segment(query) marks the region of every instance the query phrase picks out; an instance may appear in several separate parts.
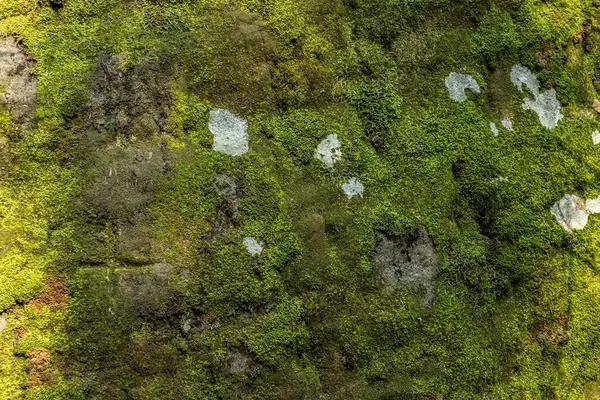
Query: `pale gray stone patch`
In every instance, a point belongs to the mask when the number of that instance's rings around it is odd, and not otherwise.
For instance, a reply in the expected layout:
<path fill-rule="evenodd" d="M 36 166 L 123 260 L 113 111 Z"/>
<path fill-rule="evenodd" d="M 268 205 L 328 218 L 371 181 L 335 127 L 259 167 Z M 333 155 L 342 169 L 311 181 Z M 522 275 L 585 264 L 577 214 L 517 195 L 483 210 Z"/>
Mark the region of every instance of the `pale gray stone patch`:
<path fill-rule="evenodd" d="M 362 182 L 355 177 L 352 177 L 349 181 L 342 186 L 343 191 L 350 200 L 353 196 L 358 196 L 362 197 L 364 190 L 364 186 Z"/>
<path fill-rule="evenodd" d="M 342 156 L 341 148 L 341 144 L 338 139 L 337 134 L 330 135 L 318 145 L 316 149 L 313 157 L 321 161 L 327 166 L 331 168 Z"/>
<path fill-rule="evenodd" d="M 592 133 L 592 141 L 594 145 L 596 145 L 600 143 L 600 131 L 596 130 Z"/>
<path fill-rule="evenodd" d="M 574 230 L 581 230 L 587 225 L 588 219 L 588 211 L 586 207 L 586 202 L 577 196 L 575 195 L 566 194 L 565 196 L 554 204 L 551 210 L 557 221 L 566 231 L 571 232 Z"/>
<path fill-rule="evenodd" d="M 253 255 L 251 256 L 256 256 L 261 254 L 264 249 L 264 243 L 260 243 L 253 237 L 248 237 L 243 240 L 243 243 L 247 250 L 249 254 Z"/>
<path fill-rule="evenodd" d="M 494 122 L 490 122 L 490 128 L 493 134 L 497 137 L 499 135 L 499 131 L 498 128 Z"/>
<path fill-rule="evenodd" d="M 556 91 L 553 89 L 540 93 L 540 85 L 536 76 L 526 67 L 519 65 L 514 65 L 511 70 L 511 82 L 523 93 L 523 84 L 533 96 L 533 99 L 529 98 L 524 99 L 522 106 L 524 110 L 532 110 L 537 113 L 541 124 L 548 129 L 552 129 L 556 127 L 558 123 L 563 117 L 561 113 L 561 106 L 556 97 Z"/>
<path fill-rule="evenodd" d="M 530 92 L 536 97 L 539 93 L 540 85 L 536 75 L 531 72 L 528 68 L 521 65 L 516 65 L 512 67 L 510 75 L 511 82 L 519 89 L 519 91 L 523 92 L 523 85 L 525 85 Z"/>
<path fill-rule="evenodd" d="M 596 197 L 598 198 L 590 199 L 586 200 L 586 210 L 591 214 L 600 214 L 600 197 Z"/>
<path fill-rule="evenodd" d="M 556 97 L 556 92 L 553 88 L 538 95 L 534 100 L 526 98 L 523 103 L 523 109 L 535 111 L 538 115 L 541 124 L 548 129 L 552 129 L 556 127 L 558 123 L 563 117 L 561 113 L 561 106 Z"/>
<path fill-rule="evenodd" d="M 513 126 L 511 120 L 508 118 L 504 118 L 501 122 L 504 128 L 510 131 L 513 131 Z"/>
<path fill-rule="evenodd" d="M 209 131 L 214 135 L 213 150 L 233 156 L 240 156 L 248 152 L 249 148 L 248 125 L 247 121 L 238 117 L 229 111 L 224 109 L 216 109 L 210 110 L 209 117 Z"/>
<path fill-rule="evenodd" d="M 252 365 L 252 360 L 245 350 L 234 348 L 233 349 L 229 349 L 225 357 L 224 364 L 224 369 L 227 373 L 236 375 L 243 374 L 247 372 L 251 369 Z"/>
<path fill-rule="evenodd" d="M 4 315 L 3 315 L 1 316 L 0 317 L 0 334 L 7 328 L 8 324 L 8 322 Z"/>
<path fill-rule="evenodd" d="M 428 307 L 432 305 L 435 295 L 435 279 L 439 270 L 439 262 L 432 239 L 425 228 L 421 226 L 415 234 L 405 237 L 390 236 L 382 233 L 379 234 L 379 242 L 376 248 L 373 261 L 375 269 L 383 282 L 385 291 L 390 293 L 397 287 L 402 286 L 413 289 L 418 289 L 424 292 L 421 298 L 423 305 Z"/>
<path fill-rule="evenodd" d="M 445 80 L 445 84 L 452 100 L 459 102 L 463 102 L 468 99 L 464 91 L 468 89 L 476 93 L 480 93 L 480 87 L 479 85 L 473 76 L 464 74 L 459 74 L 452 71 L 449 76 Z"/>

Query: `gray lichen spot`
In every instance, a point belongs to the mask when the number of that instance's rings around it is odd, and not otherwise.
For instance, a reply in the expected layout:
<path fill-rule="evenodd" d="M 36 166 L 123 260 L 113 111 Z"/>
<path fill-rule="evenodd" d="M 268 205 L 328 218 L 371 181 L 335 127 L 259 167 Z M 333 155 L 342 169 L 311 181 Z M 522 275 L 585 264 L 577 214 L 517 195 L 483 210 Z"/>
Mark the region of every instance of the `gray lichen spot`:
<path fill-rule="evenodd" d="M 263 244 L 264 243 L 260 243 L 253 237 L 248 237 L 243 240 L 243 243 L 247 250 L 250 255 L 255 256 L 260 255 L 264 249 Z"/>
<path fill-rule="evenodd" d="M 321 161 L 327 166 L 331 168 L 342 156 L 341 149 L 341 144 L 338 139 L 337 134 L 330 135 L 318 145 L 316 149 L 313 157 Z"/>
<path fill-rule="evenodd" d="M 594 145 L 596 145 L 600 143 L 600 131 L 596 130 L 592 133 L 592 141 Z"/>
<path fill-rule="evenodd" d="M 0 35 L 0 105 L 5 106 L 7 110 L 13 114 L 17 123 L 22 124 L 27 128 L 34 118 L 37 92 L 37 79 L 30 73 L 34 67 L 34 63 L 28 60 L 25 54 L 12 37 L 2 39 Z"/>
<path fill-rule="evenodd" d="M 539 82 L 535 74 L 532 73 L 528 68 L 521 65 L 516 65 L 512 67 L 510 75 L 511 82 L 519 89 L 519 91 L 523 92 L 523 85 L 525 85 L 530 92 L 536 97 L 539 93 L 539 89 L 540 87 Z"/>
<path fill-rule="evenodd" d="M 421 227 L 415 235 L 404 237 L 397 237 L 379 234 L 379 243 L 375 250 L 374 265 L 384 284 L 386 291 L 391 291 L 397 287 L 404 287 L 425 291 L 421 299 L 424 306 L 431 306 L 434 296 L 435 278 L 438 272 L 438 258 L 435 252 L 433 242 L 425 228 Z"/>
<path fill-rule="evenodd" d="M 588 219 L 588 211 L 586 207 L 586 202 L 577 196 L 575 195 L 566 194 L 565 196 L 554 204 L 551 211 L 560 225 L 569 232 L 582 229 L 587 225 Z"/>
<path fill-rule="evenodd" d="M 249 148 L 248 141 L 248 125 L 247 121 L 236 116 L 227 110 L 223 109 L 212 109 L 209 114 L 209 131 L 214 135 L 213 150 L 234 156 L 240 156 L 248 152 Z"/>
<path fill-rule="evenodd" d="M 513 128 L 511 120 L 508 118 L 504 118 L 501 122 L 504 128 L 510 131 L 513 131 Z"/>
<path fill-rule="evenodd" d="M 490 122 L 490 128 L 495 137 L 499 135 L 499 131 L 495 123 L 494 122 Z"/>
<path fill-rule="evenodd" d="M 445 79 L 445 84 L 452 100 L 459 102 L 463 102 L 467 100 L 467 97 L 464 90 L 468 89 L 476 93 L 480 93 L 480 86 L 472 75 L 460 74 L 453 72 Z"/>
<path fill-rule="evenodd" d="M 591 214 L 600 214 L 600 197 L 596 197 L 598 198 L 590 199 L 586 200 L 586 210 Z"/>
<path fill-rule="evenodd" d="M 510 74 L 512 83 L 523 93 L 523 84 L 527 87 L 528 91 L 533 95 L 533 99 L 529 98 L 525 98 L 522 105 L 523 109 L 535 111 L 538 115 L 541 124 L 548 129 L 552 129 L 556 127 L 558 123 L 563 117 L 561 113 L 561 106 L 556 97 L 556 91 L 553 89 L 540 93 L 540 86 L 536 76 L 526 67 L 519 65 L 513 66 Z"/>
<path fill-rule="evenodd" d="M 352 177 L 349 181 L 342 186 L 342 190 L 350 200 L 353 196 L 358 196 L 362 197 L 363 195 L 364 190 L 364 186 L 356 177 Z"/>

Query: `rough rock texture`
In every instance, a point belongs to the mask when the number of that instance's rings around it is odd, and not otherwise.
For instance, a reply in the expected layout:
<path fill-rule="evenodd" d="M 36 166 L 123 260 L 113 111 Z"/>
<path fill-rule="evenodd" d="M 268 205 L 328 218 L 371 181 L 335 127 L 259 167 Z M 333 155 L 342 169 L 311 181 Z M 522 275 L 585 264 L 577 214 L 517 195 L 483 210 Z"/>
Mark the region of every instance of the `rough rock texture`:
<path fill-rule="evenodd" d="M 554 204 L 551 210 L 557 221 L 564 229 L 570 232 L 583 229 L 587 225 L 588 219 L 588 212 L 586 208 L 586 202 L 577 196 L 575 195 L 566 194 L 563 198 Z"/>
<path fill-rule="evenodd" d="M 556 127 L 558 123 L 563 117 L 561 113 L 561 106 L 556 97 L 556 91 L 553 89 L 540 93 L 540 86 L 536 76 L 527 68 L 520 65 L 514 65 L 511 70 L 511 81 L 522 93 L 524 84 L 534 98 L 525 98 L 522 105 L 523 109 L 535 111 L 538 115 L 541 124 L 548 129 L 552 129 Z"/>
<path fill-rule="evenodd" d="M 212 179 L 215 188 L 222 201 L 217 207 L 214 219 L 214 227 L 205 237 L 206 240 L 212 242 L 227 235 L 232 223 L 237 219 L 239 212 L 239 208 L 243 197 L 241 181 L 235 178 L 225 174 L 215 174 Z"/>
<path fill-rule="evenodd" d="M 499 132 L 498 128 L 494 122 L 490 122 L 490 129 L 494 135 L 494 136 L 498 136 Z"/>
<path fill-rule="evenodd" d="M 445 84 L 452 100 L 459 102 L 463 102 L 468 99 L 464 91 L 468 89 L 476 93 L 480 93 L 480 86 L 472 75 L 460 74 L 453 72 L 445 79 Z"/>
<path fill-rule="evenodd" d="M 313 157 L 321 161 L 328 167 L 333 167 L 335 163 L 340 159 L 342 155 L 341 148 L 341 144 L 338 139 L 337 134 L 330 135 L 318 145 L 316 149 Z"/>
<path fill-rule="evenodd" d="M 263 244 L 258 242 L 254 237 L 248 237 L 243 240 L 243 243 L 247 250 L 249 254 L 253 256 L 260 255 L 264 249 Z"/>
<path fill-rule="evenodd" d="M 600 131 L 596 130 L 592 133 L 592 141 L 594 145 L 596 145 L 600 143 Z"/>
<path fill-rule="evenodd" d="M 364 186 L 356 177 L 352 177 L 349 181 L 342 186 L 342 190 L 350 200 L 353 196 L 358 196 L 362 197 L 363 195 L 364 190 Z"/>
<path fill-rule="evenodd" d="M 17 123 L 21 124 L 27 129 L 32 122 L 35 115 L 35 110 L 37 90 L 37 79 L 30 73 L 36 64 L 28 60 L 23 50 L 20 48 L 12 37 L 4 38 L 0 38 L 0 107 L 4 106 L 8 111 L 12 113 Z"/>
<path fill-rule="evenodd" d="M 227 110 L 221 109 L 212 109 L 209 115 L 209 131 L 214 135 L 213 150 L 234 156 L 240 156 L 248 152 L 249 148 L 248 141 L 248 125 L 247 121 L 236 116 Z"/>
<path fill-rule="evenodd" d="M 226 355 L 224 363 L 224 368 L 225 372 L 232 374 L 242 374 L 248 371 L 251 367 L 252 361 L 250 357 L 245 350 L 234 348 L 233 349 L 229 349 Z"/>
<path fill-rule="evenodd" d="M 379 243 L 375 249 L 374 264 L 376 270 L 380 276 L 387 290 L 392 290 L 397 287 L 402 286 L 423 291 L 422 298 L 422 303 L 428 307 L 432 304 L 434 297 L 435 278 L 438 272 L 438 258 L 435 252 L 433 242 L 425 228 L 421 227 L 415 235 L 404 237 L 397 237 L 379 234 Z"/>

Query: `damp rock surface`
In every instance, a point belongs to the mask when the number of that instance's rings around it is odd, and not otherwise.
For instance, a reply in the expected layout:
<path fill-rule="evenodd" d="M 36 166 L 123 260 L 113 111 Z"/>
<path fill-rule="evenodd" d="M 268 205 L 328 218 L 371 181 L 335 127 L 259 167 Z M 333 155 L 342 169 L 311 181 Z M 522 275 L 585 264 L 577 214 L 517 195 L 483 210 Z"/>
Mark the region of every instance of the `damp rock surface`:
<path fill-rule="evenodd" d="M 36 99 L 37 93 L 37 79 L 30 73 L 35 65 L 32 61 L 28 60 L 27 56 L 12 37 L 4 38 L 0 37 L 0 104 L 13 114 L 16 122 L 27 127 L 31 124 L 35 114 Z"/>
<path fill-rule="evenodd" d="M 213 150 L 233 156 L 240 156 L 247 153 L 249 149 L 248 124 L 246 120 L 238 117 L 229 111 L 224 109 L 217 108 L 210 111 L 209 116 L 209 131 L 214 135 Z"/>
<path fill-rule="evenodd" d="M 554 204 L 551 211 L 557 221 L 566 231 L 571 232 L 574 230 L 581 230 L 587 225 L 588 219 L 588 211 L 586 207 L 586 202 L 582 199 L 575 195 L 567 194 L 565 196 Z"/>
<path fill-rule="evenodd" d="M 540 93 L 540 85 L 536 76 L 526 67 L 519 65 L 514 65 L 511 70 L 511 81 L 522 93 L 524 90 L 524 85 L 534 98 L 525 98 L 522 105 L 523 109 L 535 111 L 538 115 L 539 120 L 542 125 L 548 129 L 552 129 L 556 127 L 558 123 L 563 117 L 561 113 L 561 106 L 556 97 L 556 91 L 552 89 Z"/>
<path fill-rule="evenodd" d="M 445 84 L 452 100 L 459 102 L 463 102 L 467 100 L 467 97 L 464 90 L 470 90 L 476 93 L 480 93 L 480 86 L 472 75 L 460 74 L 453 72 L 445 79 Z"/>
<path fill-rule="evenodd" d="M 342 186 L 342 189 L 346 196 L 350 199 L 356 196 L 362 197 L 364 190 L 364 186 L 362 182 L 355 177 L 352 177 L 349 181 Z"/>
<path fill-rule="evenodd" d="M 225 237 L 228 233 L 233 223 L 237 220 L 239 213 L 239 209 L 243 196 L 241 179 L 225 174 L 214 174 L 212 178 L 214 187 L 218 195 L 221 199 L 221 203 L 217 207 L 214 218 L 214 224 L 212 230 L 203 237 L 211 243 L 218 239 Z"/>
<path fill-rule="evenodd" d="M 324 163 L 327 167 L 332 168 L 336 162 L 340 159 L 342 155 L 341 148 L 341 144 L 338 138 L 337 134 L 330 135 L 318 145 L 314 153 L 314 157 Z"/>
<path fill-rule="evenodd" d="M 255 256 L 260 255 L 264 249 L 263 244 L 258 242 L 255 237 L 246 237 L 248 238 L 244 238 L 243 243 L 247 250 L 250 255 Z"/>
<path fill-rule="evenodd" d="M 438 259 L 433 242 L 425 228 L 421 226 L 415 234 L 401 237 L 391 236 L 384 233 L 379 233 L 379 242 L 375 250 L 374 259 L 374 266 L 384 284 L 386 290 L 390 291 L 398 287 L 405 287 L 418 290 L 422 293 L 421 302 L 428 307 L 432 304 L 434 297 L 435 280 L 439 267 Z"/>

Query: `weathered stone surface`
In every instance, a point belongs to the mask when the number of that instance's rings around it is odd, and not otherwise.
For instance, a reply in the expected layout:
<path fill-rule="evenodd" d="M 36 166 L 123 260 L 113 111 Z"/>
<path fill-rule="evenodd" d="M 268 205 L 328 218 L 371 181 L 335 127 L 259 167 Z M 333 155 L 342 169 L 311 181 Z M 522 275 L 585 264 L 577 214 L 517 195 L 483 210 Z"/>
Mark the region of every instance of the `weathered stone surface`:
<path fill-rule="evenodd" d="M 235 348 L 229 349 L 226 355 L 224 363 L 224 368 L 225 372 L 232 374 L 242 374 L 247 372 L 251 368 L 252 362 L 250 357 L 247 352 L 240 349 Z"/>
<path fill-rule="evenodd" d="M 472 75 L 460 74 L 453 72 L 445 79 L 445 84 L 452 100 L 459 102 L 463 102 L 468 99 L 464 91 L 468 89 L 476 93 L 480 93 L 480 86 Z"/>
<path fill-rule="evenodd" d="M 350 200 L 353 196 L 358 196 L 362 197 L 364 190 L 364 184 L 355 177 L 352 177 L 349 181 L 342 186 L 343 191 Z"/>
<path fill-rule="evenodd" d="M 564 197 L 554 204 L 551 210 L 557 221 L 564 229 L 570 232 L 583 229 L 587 225 L 588 219 L 588 212 L 586 208 L 586 202 L 577 196 L 575 195 L 566 194 Z"/>
<path fill-rule="evenodd" d="M 510 77 L 513 84 L 523 93 L 523 84 L 533 96 L 533 99 L 529 98 L 525 98 L 522 105 L 523 109 L 536 111 L 541 124 L 548 129 L 552 129 L 556 127 L 558 123 L 563 117 L 561 113 L 561 106 L 556 97 L 556 91 L 552 89 L 540 93 L 540 85 L 536 76 L 526 67 L 519 65 L 512 66 Z"/>
<path fill-rule="evenodd" d="M 598 198 L 590 199 L 586 200 L 586 210 L 591 214 L 600 214 L 600 197 L 596 197 Z"/>
<path fill-rule="evenodd" d="M 342 155 L 341 148 L 341 144 L 338 139 L 337 134 L 330 135 L 318 145 L 314 153 L 314 157 L 324 163 L 328 167 L 332 168 L 336 162 L 340 159 Z"/>
<path fill-rule="evenodd" d="M 249 254 L 253 255 L 251 256 L 256 256 L 261 254 L 264 249 L 263 244 L 264 243 L 260 243 L 253 237 L 248 237 L 243 240 L 243 243 L 247 250 Z"/>
<path fill-rule="evenodd" d="M 22 124 L 27 130 L 34 118 L 35 113 L 37 90 L 37 79 L 30 73 L 34 67 L 34 63 L 28 59 L 24 51 L 20 48 L 12 37 L 4 38 L 0 38 L 0 106 L 4 106 L 8 111 L 12 113 L 17 123 Z"/>
<path fill-rule="evenodd" d="M 239 213 L 239 209 L 243 196 L 241 183 L 238 179 L 225 174 L 214 174 L 212 178 L 215 188 L 222 201 L 217 207 L 215 214 L 213 228 L 204 238 L 210 242 L 212 242 L 227 235 L 232 224 L 237 218 Z"/>
<path fill-rule="evenodd" d="M 234 156 L 240 156 L 248 152 L 249 148 L 248 125 L 247 121 L 236 116 L 228 110 L 222 109 L 212 109 L 209 115 L 209 131 L 214 135 L 213 150 Z"/>
<path fill-rule="evenodd" d="M 386 290 L 390 291 L 397 287 L 403 286 L 409 288 L 424 291 L 421 302 L 428 307 L 432 304 L 434 297 L 435 279 L 438 272 L 438 258 L 435 252 L 434 245 L 425 228 L 421 227 L 415 235 L 403 237 L 397 237 L 379 234 L 379 243 L 375 250 L 374 265 L 385 286 Z"/>

